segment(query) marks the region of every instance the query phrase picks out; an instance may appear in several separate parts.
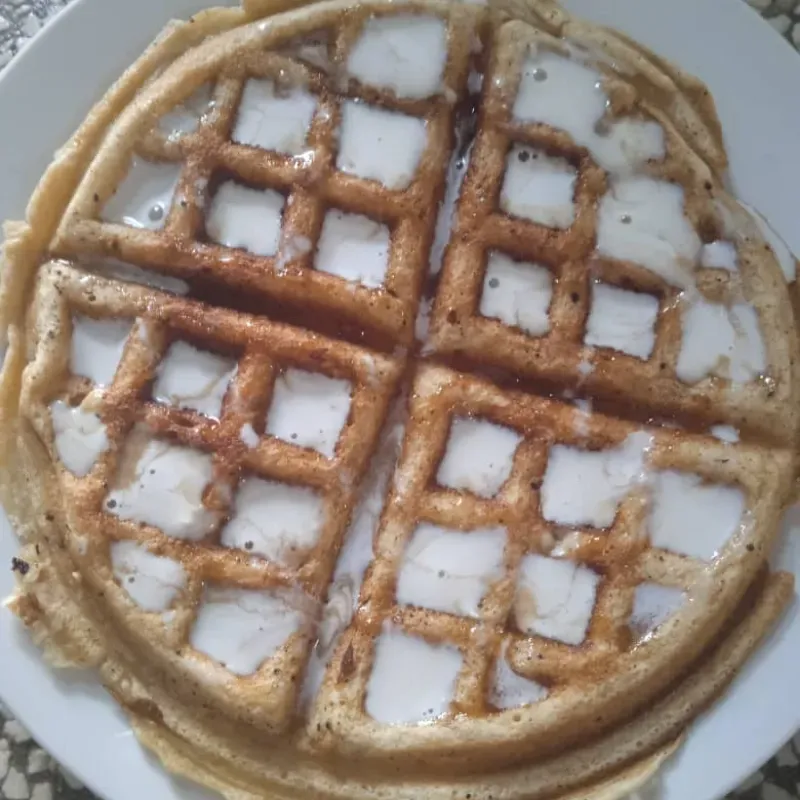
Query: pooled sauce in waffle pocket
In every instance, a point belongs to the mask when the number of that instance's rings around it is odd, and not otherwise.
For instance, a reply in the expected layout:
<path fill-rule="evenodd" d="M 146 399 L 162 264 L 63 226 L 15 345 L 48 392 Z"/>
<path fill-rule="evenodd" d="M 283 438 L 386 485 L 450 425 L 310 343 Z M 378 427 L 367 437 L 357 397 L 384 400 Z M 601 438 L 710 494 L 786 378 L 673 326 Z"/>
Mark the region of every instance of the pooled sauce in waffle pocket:
<path fill-rule="evenodd" d="M 658 767 L 696 714 L 716 697 L 791 597 L 791 577 L 765 574 L 765 564 L 792 487 L 798 414 L 795 260 L 757 217 L 724 190 L 725 155 L 712 102 L 700 83 L 618 35 L 577 21 L 549 3 L 403 2 L 312 4 L 275 17 L 254 6 L 200 15 L 147 55 L 86 125 L 101 125 L 67 147 L 33 198 L 31 218 L 6 244 L 2 315 L 10 346 L 2 378 L 4 501 L 26 529 L 26 572 L 11 606 L 60 661 L 97 664 L 143 741 L 171 768 L 232 796 L 569 798 L 622 796 Z M 67 162 L 77 185 L 63 185 Z M 56 196 L 64 204 L 36 216 Z"/>

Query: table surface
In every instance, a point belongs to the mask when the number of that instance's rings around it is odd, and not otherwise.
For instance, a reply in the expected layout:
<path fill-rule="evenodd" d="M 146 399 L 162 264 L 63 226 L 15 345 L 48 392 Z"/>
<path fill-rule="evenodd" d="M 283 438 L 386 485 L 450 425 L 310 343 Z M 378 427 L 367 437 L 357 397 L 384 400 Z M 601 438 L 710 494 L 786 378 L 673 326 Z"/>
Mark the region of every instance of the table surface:
<path fill-rule="evenodd" d="M 95 796 L 36 744 L 22 725 L 11 717 L 7 709 L 0 705 L 0 800 L 95 800 Z M 800 732 L 782 750 L 729 796 L 729 800 L 800 800 Z M 38 30 L 71 0 L 0 0 L 0 69 L 5 66 Z M 755 8 L 800 51 L 800 0 L 746 0 Z"/>

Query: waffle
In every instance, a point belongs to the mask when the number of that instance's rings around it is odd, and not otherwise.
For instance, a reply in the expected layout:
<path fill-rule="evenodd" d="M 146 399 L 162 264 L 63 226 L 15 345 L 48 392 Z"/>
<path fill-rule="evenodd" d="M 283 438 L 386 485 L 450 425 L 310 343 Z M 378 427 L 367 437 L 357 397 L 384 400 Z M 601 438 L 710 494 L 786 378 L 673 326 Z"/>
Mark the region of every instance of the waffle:
<path fill-rule="evenodd" d="M 325 2 L 296 8 L 256 1 L 173 24 L 95 108 L 36 188 L 25 222 L 7 226 L 0 315 L 8 346 L 0 386 L 3 502 L 22 541 L 18 592 L 9 602 L 54 663 L 93 667 L 165 766 L 232 797 L 616 798 L 642 785 L 673 751 L 693 717 L 718 697 L 794 594 L 791 575 L 768 572 L 767 560 L 794 488 L 797 416 L 796 262 L 759 216 L 726 193 L 723 138 L 708 91 L 697 81 L 620 35 L 584 24 L 549 3 L 380 2 Z"/>
<path fill-rule="evenodd" d="M 439 21 L 422 29 L 447 62 L 441 77 L 443 94 L 434 97 L 411 85 L 406 96 L 374 90 L 354 79 L 336 84 L 312 63 L 281 54 L 280 48 L 248 47 L 248 55 L 234 64 L 222 48 L 210 62 L 189 66 L 192 84 L 217 81 L 196 129 L 176 138 L 174 132 L 151 122 L 185 93 L 187 74 L 147 107 L 125 117 L 106 141 L 71 202 L 53 243 L 53 252 L 66 258 L 107 257 L 150 266 L 194 283 L 201 279 L 209 291 L 223 290 L 259 298 L 259 308 L 302 320 L 311 308 L 338 335 L 343 329 L 407 343 L 413 338 L 414 320 L 452 137 L 455 98 L 464 95 L 475 16 L 465 8 L 443 9 Z M 119 224 L 118 203 L 107 202 L 130 167 L 130 175 L 143 169 L 164 194 L 165 202 L 144 210 L 136 228 Z M 343 63 L 369 11 L 367 6 L 339 28 L 336 41 L 321 40 L 325 63 Z M 251 235 L 226 222 L 223 204 L 237 205 L 243 214 L 263 215 L 265 230 Z M 312 35 L 312 49 L 317 28 L 328 29 L 338 14 L 333 8 L 326 17 L 310 19 L 308 31 L 301 22 L 296 36 Z M 261 103 L 282 117 L 281 130 L 269 131 L 259 120 Z M 351 260 L 367 263 L 367 274 L 352 272 Z M 383 125 L 384 131 L 359 137 L 358 131 Z M 408 155 L 394 163 L 387 153 L 406 151 Z M 137 142 L 134 148 L 119 149 L 122 141 Z M 336 146 L 341 126 L 345 146 Z M 337 254 L 335 242 L 349 243 Z M 253 187 L 269 190 L 256 196 Z"/>
<path fill-rule="evenodd" d="M 764 269 L 763 242 L 744 212 L 730 205 L 716 179 L 714 166 L 698 159 L 693 142 L 646 97 L 632 99 L 623 73 L 606 83 L 609 110 L 593 85 L 604 72 L 578 69 L 566 48 L 521 22 L 501 27 L 484 82 L 483 113 L 455 214 L 454 230 L 433 312 L 428 349 L 482 370 L 498 368 L 515 376 L 586 391 L 613 404 L 644 405 L 651 414 L 676 417 L 705 426 L 721 423 L 750 428 L 758 435 L 782 439 L 785 420 L 794 418 L 792 351 L 781 344 L 792 339 L 793 315 L 770 300 L 785 281 L 780 274 Z M 507 284 L 515 261 L 542 282 L 534 289 L 541 309 L 497 311 L 492 298 L 494 284 Z M 728 306 L 740 353 L 720 363 L 714 344 L 703 354 L 722 306 Z M 558 99 L 571 91 L 596 113 L 575 116 Z M 752 340 L 749 304 L 756 310 L 764 344 Z M 524 188 L 540 174 L 550 178 L 526 198 Z M 620 317 L 617 331 L 603 323 L 611 314 Z M 765 367 L 771 380 L 756 379 Z M 582 43 L 580 26 L 572 48 Z"/>
<path fill-rule="evenodd" d="M 265 723 L 280 729 L 295 706 L 294 691 L 308 643 L 308 622 L 317 618 L 356 492 L 397 384 L 401 365 L 383 356 L 257 318 L 245 318 L 132 286 L 120 293 L 118 285 L 101 278 L 88 278 L 66 264 L 44 267 L 36 337 L 44 345 L 21 398 L 40 437 L 52 440 L 51 458 L 62 465 L 63 490 L 74 535 L 66 543 L 133 637 L 160 644 L 165 665 L 192 674 L 222 669 L 208 658 L 188 662 L 170 652 L 186 643 L 203 601 L 235 609 L 238 595 L 273 598 L 294 642 L 274 660 L 284 679 L 279 687 L 252 682 L 238 709 L 241 714 L 260 697 L 269 699 L 262 712 Z M 84 374 L 69 377 L 62 395 L 41 407 L 39 398 L 51 396 L 52 376 L 63 371 L 64 352 L 45 342 L 63 342 L 63 327 L 72 326 L 72 344 L 87 339 L 100 349 L 91 360 L 70 362 Z M 142 611 L 171 608 L 172 623 L 167 631 L 153 625 L 148 614 L 130 616 L 130 597 L 139 600 Z M 257 524 L 266 507 L 277 517 L 273 525 Z M 116 598 L 111 597 L 115 580 L 121 582 Z M 316 418 L 310 426 L 302 423 L 308 414 Z M 206 546 L 217 529 L 215 547 Z M 339 388 L 344 403 L 332 396 Z M 99 307 L 107 316 L 94 318 Z"/>

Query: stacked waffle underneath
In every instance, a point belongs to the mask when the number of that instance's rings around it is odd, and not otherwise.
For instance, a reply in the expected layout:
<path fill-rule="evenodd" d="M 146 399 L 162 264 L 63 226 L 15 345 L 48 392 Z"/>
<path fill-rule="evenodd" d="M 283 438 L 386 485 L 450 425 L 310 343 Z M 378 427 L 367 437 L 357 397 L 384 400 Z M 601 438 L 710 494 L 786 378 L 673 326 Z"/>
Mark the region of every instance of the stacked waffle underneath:
<path fill-rule="evenodd" d="M 296 796 L 367 796 L 378 788 L 390 795 L 554 797 L 658 754 L 719 691 L 786 603 L 792 581 L 762 574 L 792 488 L 797 420 L 797 345 L 790 297 L 795 261 L 765 242 L 758 222 L 721 188 L 725 161 L 712 108 L 696 83 L 620 38 L 573 21 L 549 5 L 472 7 L 429 3 L 322 4 L 238 27 L 192 48 L 145 85 L 110 127 L 49 235 L 43 261 L 33 245 L 34 224 L 6 251 L 12 280 L 33 252 L 38 273 L 26 309 L 2 308 L 11 343 L 2 380 L 7 449 L 32 491 L 7 470 L 5 502 L 27 523 L 26 574 L 13 607 L 66 660 L 94 664 L 166 764 L 229 792 L 234 784 Z"/>

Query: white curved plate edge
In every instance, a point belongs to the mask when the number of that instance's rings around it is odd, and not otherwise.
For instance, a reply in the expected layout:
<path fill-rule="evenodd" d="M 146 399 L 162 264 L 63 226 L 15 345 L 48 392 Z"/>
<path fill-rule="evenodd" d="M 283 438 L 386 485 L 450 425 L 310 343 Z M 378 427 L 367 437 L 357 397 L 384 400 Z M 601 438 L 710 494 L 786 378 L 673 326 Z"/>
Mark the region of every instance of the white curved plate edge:
<path fill-rule="evenodd" d="M 744 3 L 734 0 L 565 0 L 565 6 L 591 19 L 618 27 L 703 78 L 710 86 L 723 121 L 732 167 L 732 178 L 740 197 L 762 211 L 795 251 L 800 253 L 800 228 L 795 224 L 794 211 L 800 204 L 800 159 L 794 150 L 800 133 L 800 106 L 792 103 L 800 73 L 800 61 L 790 47 Z M 28 196 L 50 158 L 110 82 L 133 61 L 169 17 L 184 17 L 211 4 L 208 0 L 140 0 L 135 5 L 118 0 L 78 0 L 51 22 L 0 77 L 0 118 L 15 120 L 0 129 L 0 171 L 9 178 L 0 185 L 0 220 L 21 217 Z M 138 800 L 142 797 L 205 798 L 209 794 L 167 776 L 136 742 L 121 711 L 91 677 L 50 670 L 7 611 L 0 612 L 0 641 L 9 643 L 0 662 L 0 696 L 45 748 L 98 794 L 111 800 Z M 721 796 L 760 766 L 800 725 L 800 699 L 796 690 L 796 666 L 800 645 L 800 614 L 797 601 L 765 646 L 748 664 L 727 695 L 694 726 L 689 741 L 663 774 L 663 800 L 712 800 Z M 795 512 L 776 563 L 800 576 L 800 514 Z M 8 563 L 17 546 L 4 516 L 0 520 L 0 565 Z M 12 575 L 0 568 L 0 597 L 12 590 Z"/>

